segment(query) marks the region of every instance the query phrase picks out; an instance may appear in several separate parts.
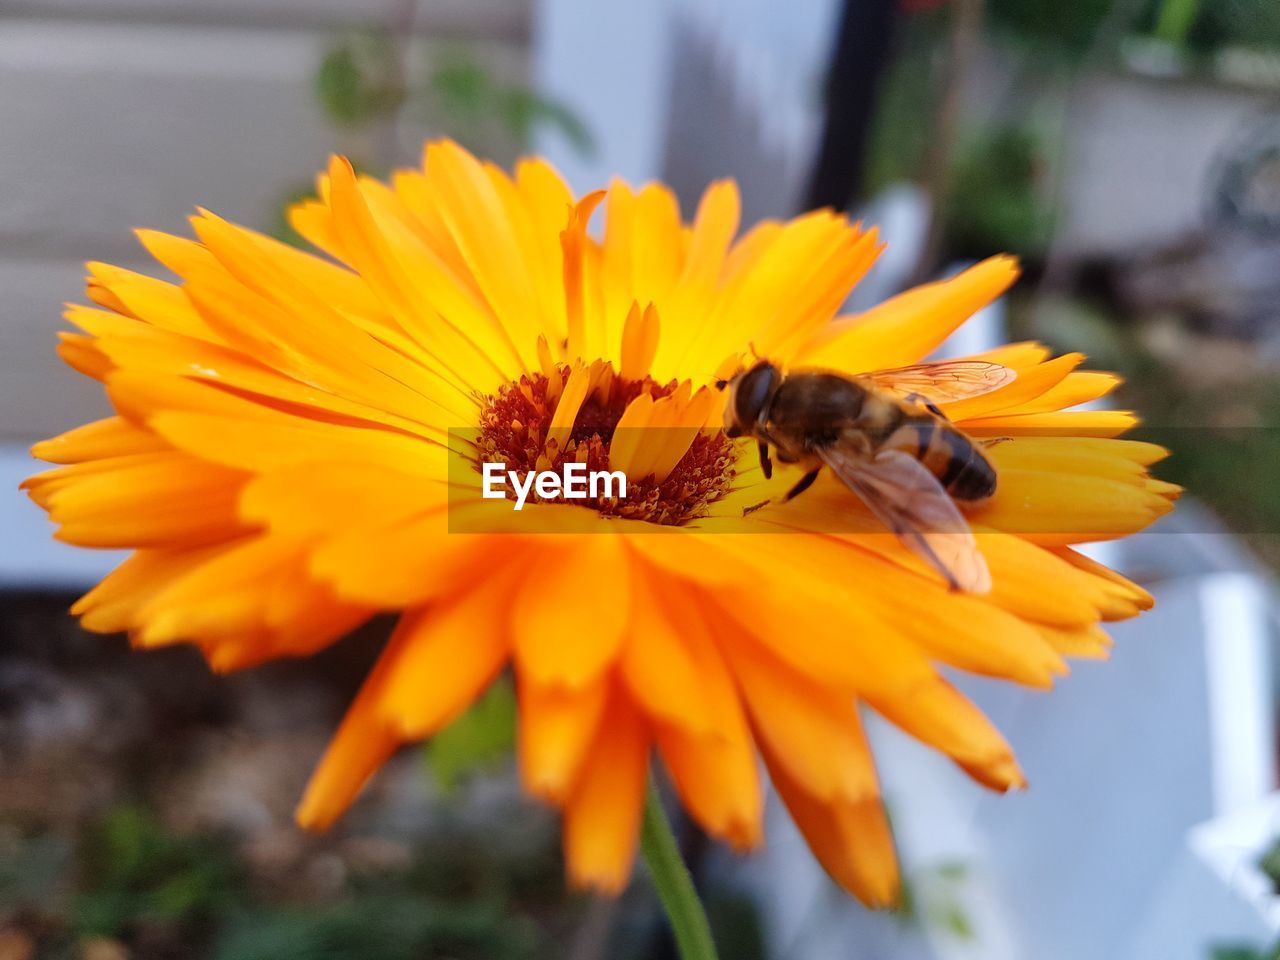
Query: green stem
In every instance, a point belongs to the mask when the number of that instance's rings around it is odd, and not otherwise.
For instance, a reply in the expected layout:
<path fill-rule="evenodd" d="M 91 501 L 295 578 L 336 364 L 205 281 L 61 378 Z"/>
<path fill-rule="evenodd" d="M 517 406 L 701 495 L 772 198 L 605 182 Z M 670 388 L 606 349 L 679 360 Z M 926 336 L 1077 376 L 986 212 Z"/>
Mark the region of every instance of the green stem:
<path fill-rule="evenodd" d="M 692 878 L 682 859 L 669 822 L 664 812 L 656 785 L 649 781 L 641 835 L 641 847 L 653 881 L 672 928 L 681 960 L 716 960 L 717 956 L 706 915 L 695 889 Z"/>

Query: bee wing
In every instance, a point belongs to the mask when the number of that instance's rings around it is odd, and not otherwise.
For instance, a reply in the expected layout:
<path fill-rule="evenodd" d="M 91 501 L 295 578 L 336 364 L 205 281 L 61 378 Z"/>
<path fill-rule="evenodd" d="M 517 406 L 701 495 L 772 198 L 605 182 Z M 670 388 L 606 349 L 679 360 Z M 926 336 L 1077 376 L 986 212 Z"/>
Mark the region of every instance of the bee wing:
<path fill-rule="evenodd" d="M 871 372 L 863 376 L 877 387 L 905 399 L 914 395 L 938 404 L 979 396 L 1000 388 L 1015 380 L 1017 375 L 1013 369 L 991 362 L 971 360 L 957 360 L 935 362 Z"/>
<path fill-rule="evenodd" d="M 918 460 L 901 450 L 883 449 L 870 459 L 837 444 L 818 449 L 817 454 L 894 534 L 941 573 L 953 589 L 973 593 L 987 593 L 992 586 L 989 571 L 966 520 L 936 477 Z"/>

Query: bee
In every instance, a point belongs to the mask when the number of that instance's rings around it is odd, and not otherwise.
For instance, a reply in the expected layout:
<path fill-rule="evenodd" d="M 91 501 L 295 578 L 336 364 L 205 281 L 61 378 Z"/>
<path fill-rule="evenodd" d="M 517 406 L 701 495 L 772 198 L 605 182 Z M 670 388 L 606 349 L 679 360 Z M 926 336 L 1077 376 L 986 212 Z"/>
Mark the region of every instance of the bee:
<path fill-rule="evenodd" d="M 976 505 L 994 495 L 998 474 L 981 447 L 950 422 L 937 404 L 986 394 L 1015 380 L 1016 372 L 998 364 L 981 361 L 943 361 L 852 376 L 817 370 L 798 370 L 786 375 L 765 359 L 716 386 L 728 390 L 724 430 L 729 437 L 749 436 L 756 439 L 764 478 L 772 477 L 771 449 L 779 462 L 800 465 L 807 471 L 783 498 L 785 503 L 809 489 L 825 466 L 864 502 L 874 516 L 944 577 L 952 590 L 979 593 L 990 591 L 990 573 L 958 504 Z"/>

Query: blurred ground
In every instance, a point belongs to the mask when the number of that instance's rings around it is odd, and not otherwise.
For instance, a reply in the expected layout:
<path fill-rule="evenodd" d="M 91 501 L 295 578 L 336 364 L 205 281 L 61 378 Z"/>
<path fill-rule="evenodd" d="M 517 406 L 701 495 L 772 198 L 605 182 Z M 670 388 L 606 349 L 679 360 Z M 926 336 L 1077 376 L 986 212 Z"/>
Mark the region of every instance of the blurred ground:
<path fill-rule="evenodd" d="M 69 597 L 8 596 L 0 607 L 0 770 L 0 956 L 161 958 L 458 957 L 555 957 L 581 906 L 565 899 L 552 819 L 521 799 L 509 778 L 485 778 L 441 796 L 418 752 L 392 764 L 339 830 L 321 838 L 296 829 L 291 814 L 302 787 L 379 643 L 378 629 L 366 630 L 316 660 L 271 666 L 239 677 L 217 678 L 186 648 L 133 656 L 121 639 L 86 635 L 64 613 Z"/>

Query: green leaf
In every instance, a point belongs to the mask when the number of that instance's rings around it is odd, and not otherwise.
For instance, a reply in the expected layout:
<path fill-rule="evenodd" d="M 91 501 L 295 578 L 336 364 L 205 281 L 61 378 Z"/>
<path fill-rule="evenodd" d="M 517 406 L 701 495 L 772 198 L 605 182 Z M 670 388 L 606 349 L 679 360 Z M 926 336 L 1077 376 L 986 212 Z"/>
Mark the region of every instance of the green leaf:
<path fill-rule="evenodd" d="M 1185 43 L 1199 12 L 1199 0 L 1163 0 L 1154 33 L 1160 40 L 1179 45 Z"/>
<path fill-rule="evenodd" d="M 939 863 L 935 871 L 940 879 L 951 882 L 959 882 L 968 878 L 969 866 L 966 862 L 959 860 L 952 860 Z"/>
<path fill-rule="evenodd" d="M 386 34 L 371 32 L 347 37 L 330 49 L 323 57 L 316 78 L 316 93 L 325 112 L 332 121 L 342 126 L 361 126 L 397 110 L 405 96 L 399 53 L 396 45 Z"/>
<path fill-rule="evenodd" d="M 361 78 L 351 51 L 346 48 L 338 48 L 327 53 L 322 61 L 317 78 L 317 95 L 330 118 L 341 124 L 355 124 L 361 117 L 360 87 Z"/>
<path fill-rule="evenodd" d="M 590 131 L 577 115 L 562 103 L 539 95 L 528 89 L 514 88 L 505 92 L 501 108 L 512 127 L 522 139 L 527 139 L 537 127 L 547 127 L 561 134 L 580 155 L 589 155 L 595 147 Z"/>
<path fill-rule="evenodd" d="M 504 677 L 495 682 L 481 699 L 457 720 L 434 737 L 426 747 L 425 759 L 429 771 L 439 786 L 446 791 L 454 790 L 464 778 L 486 769 L 490 769 L 511 754 L 515 741 L 516 700 L 511 681 Z"/>
<path fill-rule="evenodd" d="M 115 809 L 87 833 L 79 858 L 87 867 L 75 909 L 75 926 L 84 935 L 115 936 L 136 922 L 147 921 L 181 924 L 223 914 L 240 898 L 240 879 L 229 845 L 219 838 L 206 836 L 187 837 L 168 833 L 154 817 L 139 808 L 125 807 Z"/>
<path fill-rule="evenodd" d="M 943 927 L 959 939 L 970 941 L 975 939 L 973 926 L 967 914 L 958 905 L 952 905 L 944 910 L 940 919 Z"/>
<path fill-rule="evenodd" d="M 1259 860 L 1258 867 L 1267 877 L 1272 884 L 1273 892 L 1280 894 L 1280 838 L 1276 838 Z"/>
<path fill-rule="evenodd" d="M 523 143 L 527 143 L 534 132 L 542 127 L 559 132 L 580 155 L 589 155 L 594 149 L 594 141 L 585 123 L 565 104 L 543 96 L 528 87 L 502 84 L 481 64 L 465 53 L 452 52 L 444 55 L 439 65 L 431 72 L 427 92 L 456 128 L 455 133 L 465 139 L 497 123 Z"/>
<path fill-rule="evenodd" d="M 476 122 L 492 109 L 497 93 L 493 80 L 480 64 L 468 59 L 450 57 L 432 73 L 429 83 L 430 90 L 446 113 L 451 114 L 454 118 L 470 123 Z"/>
<path fill-rule="evenodd" d="M 1218 945 L 1211 948 L 1209 955 L 1209 960 L 1268 960 L 1262 952 L 1248 946 L 1235 944 L 1231 945 Z"/>
<path fill-rule="evenodd" d="M 462 960 L 527 960 L 540 955 L 537 930 L 501 903 L 443 902 L 394 895 L 387 897 L 364 897 L 318 910 L 289 909 L 258 911 L 247 915 L 221 939 L 213 956 L 218 960 L 422 960 L 447 957 Z"/>

